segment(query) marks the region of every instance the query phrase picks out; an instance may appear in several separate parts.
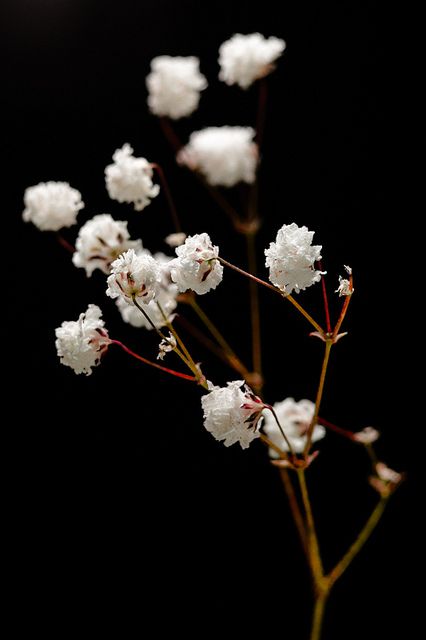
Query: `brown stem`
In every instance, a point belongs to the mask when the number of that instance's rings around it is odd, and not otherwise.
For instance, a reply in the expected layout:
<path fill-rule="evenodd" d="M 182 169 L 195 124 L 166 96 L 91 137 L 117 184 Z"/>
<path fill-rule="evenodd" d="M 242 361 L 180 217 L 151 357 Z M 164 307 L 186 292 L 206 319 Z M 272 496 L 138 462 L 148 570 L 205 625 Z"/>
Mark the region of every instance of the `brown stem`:
<path fill-rule="evenodd" d="M 325 342 L 325 351 L 321 371 L 319 383 L 316 397 L 314 414 L 307 433 L 307 437 L 304 452 L 305 458 L 308 454 L 311 446 L 314 428 L 318 417 L 323 394 L 325 381 L 331 348 L 333 344 L 333 339 L 327 338 Z"/>
<path fill-rule="evenodd" d="M 295 453 L 290 441 L 284 431 L 281 425 L 277 415 L 274 409 L 271 405 L 265 405 L 265 409 L 266 407 L 272 414 L 283 438 L 286 443 L 291 455 L 294 459 Z"/>
<path fill-rule="evenodd" d="M 319 593 L 316 597 L 314 608 L 311 631 L 310 636 L 310 640 L 319 640 L 321 636 L 321 632 L 325 609 L 325 607 L 329 593 L 328 589 L 323 591 Z"/>
<path fill-rule="evenodd" d="M 289 472 L 285 469 L 280 468 L 280 475 L 286 492 L 294 522 L 302 545 L 304 551 L 309 561 L 308 545 L 307 538 L 306 528 L 293 486 Z"/>
<path fill-rule="evenodd" d="M 256 140 L 259 150 L 263 142 L 265 125 L 266 117 L 266 108 L 268 92 L 268 86 L 266 77 L 259 80 L 258 106 L 256 124 Z"/>
<path fill-rule="evenodd" d="M 352 294 L 346 295 L 339 318 L 333 331 L 333 338 L 335 339 L 339 332 L 347 311 L 350 301 L 352 297 Z M 350 290 L 353 290 L 353 277 L 350 273 L 349 280 L 349 286 Z"/>
<path fill-rule="evenodd" d="M 323 568 L 313 515 L 306 482 L 305 473 L 303 469 L 299 469 L 297 472 L 302 499 L 304 506 L 306 515 L 308 543 L 312 570 L 315 585 L 318 585 L 321 581 L 323 577 Z"/>
<path fill-rule="evenodd" d="M 177 154 L 183 146 L 171 123 L 169 119 L 165 117 L 160 117 L 159 122 L 162 129 L 164 135 L 173 149 Z"/>
<path fill-rule="evenodd" d="M 252 347 L 253 369 L 262 379 L 262 363 L 261 340 L 260 314 L 258 289 L 256 284 L 251 278 L 249 282 L 250 290 L 251 329 L 252 331 Z M 255 240 L 255 234 L 246 234 L 248 263 L 249 272 L 253 274 L 257 273 L 257 266 Z"/>
<path fill-rule="evenodd" d="M 163 170 L 159 164 L 155 163 L 151 163 L 151 166 L 157 173 L 161 182 L 163 189 L 170 211 L 173 222 L 176 232 L 181 232 L 181 227 L 176 207 L 173 199 L 171 193 L 170 189 Z"/>

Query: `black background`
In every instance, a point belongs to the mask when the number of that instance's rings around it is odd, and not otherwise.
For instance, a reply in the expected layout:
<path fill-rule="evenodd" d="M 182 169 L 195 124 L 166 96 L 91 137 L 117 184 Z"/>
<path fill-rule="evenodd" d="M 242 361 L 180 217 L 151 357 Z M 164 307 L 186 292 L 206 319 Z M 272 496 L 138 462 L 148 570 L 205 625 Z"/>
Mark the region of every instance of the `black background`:
<path fill-rule="evenodd" d="M 153 335 L 124 326 L 105 292 L 104 276 L 98 272 L 89 281 L 51 236 L 21 222 L 23 189 L 42 180 L 65 180 L 82 192 L 86 206 L 79 218 L 81 222 L 102 211 L 129 222 L 129 227 L 151 250 L 166 250 L 161 238 L 171 231 L 167 208 L 161 195 L 142 214 L 108 199 L 102 173 L 116 148 L 129 141 L 137 153 L 164 165 L 187 232 L 209 232 L 225 257 L 244 265 L 244 244 L 190 175 L 177 168 L 155 118 L 147 112 L 144 80 L 152 57 L 162 54 L 199 56 L 209 85 L 194 116 L 175 125 L 182 139 L 201 126 L 255 123 L 256 87 L 246 92 L 217 82 L 217 48 L 233 32 L 260 32 L 285 38 L 288 48 L 271 78 L 261 176 L 259 256 L 283 223 L 298 222 L 316 231 L 315 242 L 322 244 L 329 291 L 334 291 L 343 263 L 353 266 L 356 291 L 345 328 L 351 333 L 334 350 L 321 414 L 353 430 L 372 424 L 382 431 L 378 454 L 394 468 L 408 471 L 408 480 L 392 500 L 381 526 L 333 593 L 325 623 L 325 638 L 380 638 L 414 629 L 417 606 L 413 582 L 416 572 L 415 473 L 412 462 L 416 426 L 406 420 L 408 376 L 404 355 L 410 335 L 403 334 L 403 313 L 396 299 L 398 258 L 389 266 L 389 253 L 402 238 L 387 218 L 397 196 L 398 172 L 394 157 L 401 133 L 395 96 L 399 70 L 397 47 L 382 6 L 372 2 L 297 2 L 273 3 L 137 1 L 23 0 L 3 3 L 4 89 L 7 178 L 3 216 L 10 222 L 5 240 L 19 269 L 6 276 L 12 295 L 5 307 L 8 320 L 6 343 L 14 359 L 12 390 L 18 398 L 7 432 L 12 432 L 6 488 L 11 514 L 13 580 L 11 591 L 19 603 L 17 622 L 58 635 L 69 628 L 91 628 L 118 620 L 120 638 L 133 620 L 139 636 L 155 623 L 154 638 L 168 627 L 198 636 L 261 624 L 262 637 L 306 638 L 311 610 L 308 578 L 278 478 L 259 442 L 245 452 L 218 444 L 202 428 L 198 389 L 152 372 L 113 349 L 89 379 L 59 365 L 54 346 L 54 329 L 65 319 L 76 319 L 91 301 L 102 306 L 110 334 L 151 358 L 157 351 Z M 329 434 L 309 477 L 327 567 L 348 545 L 377 499 L 366 481 L 369 466 L 364 452 Z M 290 306 L 261 290 L 267 400 L 315 396 L 323 345 L 307 336 L 309 328 Z M 246 282 L 227 272 L 222 287 L 200 300 L 241 354 L 248 358 L 249 328 Z M 193 350 L 209 377 L 221 385 L 236 376 L 194 344 Z M 322 315 L 320 286 L 301 294 L 300 301 Z M 334 314 L 340 302 L 333 296 Z"/>

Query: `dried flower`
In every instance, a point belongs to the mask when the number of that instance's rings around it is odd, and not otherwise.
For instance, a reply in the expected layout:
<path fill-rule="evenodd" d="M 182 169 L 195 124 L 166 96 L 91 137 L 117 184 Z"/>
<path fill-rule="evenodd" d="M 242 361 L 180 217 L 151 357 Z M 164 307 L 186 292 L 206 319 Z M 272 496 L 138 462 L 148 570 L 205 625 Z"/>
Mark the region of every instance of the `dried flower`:
<path fill-rule="evenodd" d="M 309 400 L 304 399 L 297 402 L 293 398 L 289 397 L 282 401 L 274 404 L 273 407 L 282 428 L 296 453 L 300 453 L 304 450 L 307 440 L 306 434 L 314 416 L 315 408 L 315 404 Z M 269 439 L 278 447 L 283 451 L 289 451 L 288 445 L 282 435 L 273 415 L 265 411 L 263 428 Z M 312 442 L 316 442 L 325 436 L 325 430 L 323 426 L 316 424 L 313 431 L 312 438 Z M 277 454 L 274 450 L 270 448 L 269 453 L 272 458 L 278 458 Z"/>
<path fill-rule="evenodd" d="M 219 51 L 219 63 L 221 67 L 219 79 L 229 85 L 238 84 L 241 88 L 246 89 L 255 81 L 271 73 L 275 67 L 274 63 L 281 55 L 287 46 L 284 40 L 274 37 L 266 38 L 258 32 L 246 35 L 236 34 L 221 45 Z"/>
<path fill-rule="evenodd" d="M 206 293 L 212 289 L 215 289 L 222 280 L 223 276 L 223 268 L 218 259 L 218 247 L 213 245 L 209 236 L 207 233 L 202 233 L 187 238 L 184 244 L 175 249 L 177 257 L 170 264 L 170 271 L 172 280 L 177 284 L 179 291 L 183 292 L 190 289 L 201 295 Z"/>
<path fill-rule="evenodd" d="M 383 498 L 387 498 L 397 488 L 404 478 L 403 474 L 397 472 L 390 468 L 384 462 L 377 462 L 375 466 L 376 475 L 370 476 L 369 480 L 370 484 Z"/>
<path fill-rule="evenodd" d="M 368 426 L 358 432 L 355 432 L 352 437 L 357 442 L 363 444 L 371 444 L 377 440 L 380 436 L 379 431 L 372 427 Z"/>
<path fill-rule="evenodd" d="M 172 351 L 176 348 L 177 344 L 175 337 L 169 332 L 169 336 L 161 341 L 159 345 L 159 351 L 157 359 L 163 360 L 167 353 Z"/>
<path fill-rule="evenodd" d="M 78 321 L 64 321 L 61 326 L 55 330 L 56 338 L 56 347 L 61 363 L 72 368 L 76 374 L 84 373 L 89 376 L 92 372 L 92 367 L 97 366 L 100 362 L 101 357 L 107 349 L 110 342 L 107 331 L 104 328 L 104 321 L 101 319 L 102 313 L 98 306 L 90 304 L 86 312 L 80 315 Z"/>
<path fill-rule="evenodd" d="M 207 87 L 206 78 L 199 72 L 199 59 L 193 56 L 185 57 L 178 56 L 174 57 L 164 55 L 154 58 L 151 62 L 151 72 L 146 79 L 146 84 L 149 92 L 148 105 L 152 113 L 158 116 L 165 116 L 176 119 L 191 115 L 198 106 L 200 98 L 200 92 Z"/>
<path fill-rule="evenodd" d="M 25 209 L 23 213 L 23 220 L 26 222 L 31 222 L 42 231 L 57 231 L 64 227 L 69 227 L 75 224 L 78 213 L 85 205 L 82 201 L 80 192 L 73 188 L 67 182 L 58 182 L 50 181 L 45 183 L 40 183 L 25 190 L 24 199 Z"/>
<path fill-rule="evenodd" d="M 227 383 L 227 387 L 218 387 L 210 385 L 210 392 L 201 399 L 204 416 L 204 427 L 212 434 L 216 440 L 221 441 L 228 447 L 238 442 L 243 449 L 247 448 L 253 439 L 257 438 L 259 434 L 256 430 L 264 405 L 260 399 L 245 385 L 244 381 L 240 380 Z"/>
<path fill-rule="evenodd" d="M 288 225 L 283 225 L 277 233 L 276 242 L 271 242 L 269 248 L 265 250 L 266 260 L 266 266 L 270 268 L 269 278 L 272 283 L 286 293 L 291 294 L 293 290 L 297 293 L 319 281 L 323 272 L 314 269 L 315 261 L 320 260 L 322 247 L 317 245 L 312 246 L 314 232 L 310 231 L 305 226 L 299 227 L 296 223 Z"/>
<path fill-rule="evenodd" d="M 175 248 L 179 246 L 184 243 L 187 236 L 185 233 L 181 232 L 177 232 L 175 233 L 170 234 L 165 238 L 165 242 L 170 248 Z"/>
<path fill-rule="evenodd" d="M 106 185 L 110 198 L 120 202 L 133 203 L 135 210 L 140 211 L 150 204 L 152 198 L 156 197 L 160 190 L 159 186 L 153 183 L 152 179 L 153 175 L 153 170 L 151 165 L 145 158 L 133 156 L 133 149 L 127 142 L 121 149 L 117 149 L 113 155 L 114 163 L 107 166 L 105 170 L 106 181 Z"/>
<path fill-rule="evenodd" d="M 251 127 L 223 126 L 221 127 L 209 127 L 192 133 L 188 143 L 178 154 L 178 162 L 187 166 L 192 170 L 198 171 L 203 174 L 209 185 L 231 187 L 240 182 L 253 183 L 255 179 L 256 169 L 258 161 L 258 147 L 253 141 L 255 131 Z"/>
<path fill-rule="evenodd" d="M 139 252 L 142 248 L 142 244 L 141 240 L 131 241 L 129 233 L 127 229 L 127 222 L 123 221 L 116 221 L 108 214 L 101 214 L 95 216 L 81 227 L 76 242 L 76 250 L 72 258 L 74 265 L 85 269 L 87 276 L 91 276 L 94 270 L 98 268 L 104 273 L 108 274 L 110 271 L 111 263 L 122 253 L 128 249 L 132 248 Z"/>
<path fill-rule="evenodd" d="M 158 292 L 162 276 L 160 267 L 155 259 L 147 252 L 137 255 L 133 249 L 129 249 L 113 262 L 111 266 L 111 275 L 107 278 L 108 287 L 106 292 L 109 297 L 114 298 L 121 297 L 129 304 L 133 304 L 133 297 L 137 298 L 138 303 L 142 303 L 146 305 L 155 298 Z"/>

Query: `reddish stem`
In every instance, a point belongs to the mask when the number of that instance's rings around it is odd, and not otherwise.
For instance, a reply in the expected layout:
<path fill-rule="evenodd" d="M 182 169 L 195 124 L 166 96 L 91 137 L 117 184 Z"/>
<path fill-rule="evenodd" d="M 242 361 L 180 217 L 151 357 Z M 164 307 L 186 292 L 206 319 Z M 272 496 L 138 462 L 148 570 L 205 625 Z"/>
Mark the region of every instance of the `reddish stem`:
<path fill-rule="evenodd" d="M 183 146 L 179 138 L 171 124 L 168 118 L 164 117 L 159 118 L 160 125 L 166 138 L 177 154 Z"/>
<path fill-rule="evenodd" d="M 336 425 L 321 417 L 318 417 L 317 420 L 318 423 L 342 436 L 347 438 L 351 440 L 354 440 L 352 432 Z"/>
<path fill-rule="evenodd" d="M 330 316 L 328 298 L 325 280 L 323 275 L 321 278 L 322 291 L 323 295 L 325 314 L 326 320 L 327 334 L 332 332 Z M 320 271 L 323 271 L 322 262 L 318 260 L 318 266 Z"/>
<path fill-rule="evenodd" d="M 175 227 L 176 232 L 181 232 L 181 227 L 176 207 L 173 199 L 171 193 L 169 186 L 162 168 L 159 164 L 155 163 L 151 163 L 151 167 L 156 171 L 158 175 L 163 188 L 164 194 L 166 198 L 171 214 L 172 219 Z"/>
<path fill-rule="evenodd" d="M 131 350 L 121 342 L 117 340 L 111 340 L 110 343 L 118 345 L 120 347 L 127 353 L 133 357 L 144 363 L 162 371 L 183 379 L 194 382 L 197 382 L 197 378 L 165 367 L 151 361 L 137 354 Z"/>
<path fill-rule="evenodd" d="M 72 254 L 75 252 L 75 247 L 70 243 L 58 232 L 57 231 L 56 236 L 57 240 L 61 246 L 63 246 L 66 250 Z"/>

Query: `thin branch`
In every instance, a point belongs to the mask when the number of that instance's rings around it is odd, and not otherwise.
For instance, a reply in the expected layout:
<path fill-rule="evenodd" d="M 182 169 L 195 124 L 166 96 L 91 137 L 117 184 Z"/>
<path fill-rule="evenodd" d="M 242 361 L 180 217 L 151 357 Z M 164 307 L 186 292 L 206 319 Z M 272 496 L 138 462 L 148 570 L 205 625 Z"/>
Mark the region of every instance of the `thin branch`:
<path fill-rule="evenodd" d="M 198 382 L 197 378 L 165 367 L 149 360 L 137 354 L 130 349 L 121 342 L 117 340 L 111 340 L 110 343 L 119 346 L 127 353 L 133 357 L 146 364 L 157 369 L 177 377 L 190 381 L 194 382 Z"/>
<path fill-rule="evenodd" d="M 151 166 L 157 173 L 161 182 L 163 189 L 170 211 L 173 222 L 176 232 L 180 232 L 182 231 L 179 218 L 175 204 L 170 191 L 169 185 L 162 168 L 159 164 L 155 163 L 151 163 Z"/>

